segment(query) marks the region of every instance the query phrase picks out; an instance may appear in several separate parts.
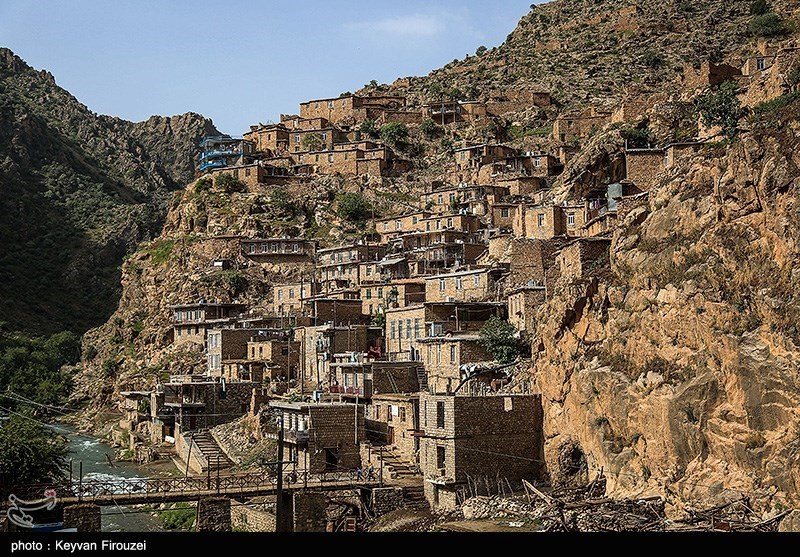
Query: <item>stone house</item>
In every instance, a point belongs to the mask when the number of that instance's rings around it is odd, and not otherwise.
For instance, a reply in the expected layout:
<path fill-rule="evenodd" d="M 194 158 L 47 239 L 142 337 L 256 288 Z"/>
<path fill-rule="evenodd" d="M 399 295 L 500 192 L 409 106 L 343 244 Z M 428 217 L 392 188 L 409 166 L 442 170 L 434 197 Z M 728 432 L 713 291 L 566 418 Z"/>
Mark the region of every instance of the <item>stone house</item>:
<path fill-rule="evenodd" d="M 348 286 L 356 287 L 360 285 L 361 280 L 360 271 L 360 263 L 379 261 L 385 256 L 386 246 L 375 244 L 353 244 L 320 250 L 318 251 L 317 266 L 323 291 L 329 290 L 332 284 L 340 280 L 346 282 Z"/>
<path fill-rule="evenodd" d="M 658 176 L 665 168 L 665 154 L 663 149 L 657 149 L 625 149 L 625 156 L 626 179 L 634 183 L 641 191 L 646 191 L 652 188 L 655 184 Z"/>
<path fill-rule="evenodd" d="M 548 239 L 563 236 L 578 237 L 581 233 L 581 227 L 587 222 L 587 208 L 585 202 L 566 202 L 561 205 L 522 204 L 516 212 L 513 223 L 513 231 L 515 236 L 536 239 Z"/>
<path fill-rule="evenodd" d="M 557 257 L 561 280 L 569 281 L 583 278 L 599 268 L 610 266 L 609 257 L 611 238 L 581 238 L 573 241 L 562 248 Z"/>
<path fill-rule="evenodd" d="M 296 238 L 241 238 L 241 244 L 242 254 L 247 258 L 260 263 L 276 264 L 293 263 L 312 263 L 315 256 L 317 245 L 315 241 Z"/>
<path fill-rule="evenodd" d="M 228 381 L 236 378 L 224 376 L 222 366 L 223 362 L 246 359 L 247 353 L 247 345 L 250 339 L 259 334 L 259 329 L 227 328 L 210 328 L 207 333 L 206 351 L 207 363 L 207 375 L 214 377 L 225 377 Z"/>
<path fill-rule="evenodd" d="M 495 89 L 488 92 L 488 99 L 486 103 L 487 112 L 496 116 L 502 116 L 511 112 L 518 112 L 534 106 L 543 108 L 551 105 L 551 97 L 549 92 L 536 90 L 518 89 Z"/>
<path fill-rule="evenodd" d="M 228 325 L 232 325 L 239 315 L 247 311 L 247 306 L 243 304 L 208 303 L 202 301 L 195 304 L 184 304 L 168 306 L 173 314 L 173 343 L 178 344 L 188 343 L 205 344 L 207 330 Z"/>
<path fill-rule="evenodd" d="M 262 426 L 267 438 L 278 439 L 278 426 L 283 430 L 284 450 L 284 460 L 296 462 L 297 471 L 307 471 L 314 474 L 353 471 L 361 467 L 359 447 L 365 436 L 364 406 L 354 404 L 328 403 L 313 404 L 309 403 L 293 403 L 278 401 L 272 401 L 268 404 L 278 420 L 270 421 Z"/>
<path fill-rule="evenodd" d="M 505 202 L 491 204 L 489 212 L 490 221 L 492 228 L 508 231 L 513 230 L 514 219 L 519 206 L 519 203 Z"/>
<path fill-rule="evenodd" d="M 430 217 L 431 213 L 426 211 L 416 212 L 416 213 L 381 219 L 375 221 L 375 228 L 381 238 L 381 242 L 385 243 L 406 232 L 419 231 L 423 229 L 420 223 L 425 219 Z"/>
<path fill-rule="evenodd" d="M 496 185 L 488 185 L 480 186 L 476 185 L 460 184 L 461 185 L 435 189 L 420 196 L 420 204 L 433 213 L 449 213 L 465 211 L 470 214 L 485 215 L 490 205 L 501 200 L 510 193 L 508 188 Z"/>
<path fill-rule="evenodd" d="M 559 267 L 556 261 L 557 254 L 568 241 L 566 238 L 558 238 L 547 240 L 541 240 L 518 238 L 514 238 L 508 247 L 509 274 L 506 280 L 507 292 L 518 287 L 534 285 L 550 288 L 554 285 L 559 275 Z"/>
<path fill-rule="evenodd" d="M 475 123 L 486 119 L 488 114 L 486 104 L 478 101 L 446 101 L 427 104 L 423 105 L 422 112 L 423 119 L 430 119 L 440 125 L 444 126 L 456 123 Z"/>
<path fill-rule="evenodd" d="M 332 377 L 328 390 L 332 395 L 338 395 L 342 398 L 357 398 L 367 400 L 378 394 L 414 393 L 420 391 L 420 378 L 425 379 L 424 367 L 419 363 L 410 361 L 398 362 L 376 360 L 362 353 L 334 354 L 335 361 L 331 365 Z"/>
<path fill-rule="evenodd" d="M 259 125 L 250 127 L 251 132 L 245 133 L 244 138 L 252 143 L 256 152 L 267 156 L 272 157 L 289 152 L 289 130 L 282 122 L 281 124 Z"/>
<path fill-rule="evenodd" d="M 476 333 L 444 333 L 439 335 L 427 337 L 419 340 L 421 348 L 420 357 L 426 369 L 428 388 L 431 393 L 452 393 L 465 377 L 465 372 L 461 370 L 463 365 L 481 363 L 491 361 L 491 357 L 482 345 L 480 336 Z"/>
<path fill-rule="evenodd" d="M 707 60 L 700 63 L 699 69 L 690 64 L 684 64 L 683 69 L 682 83 L 685 88 L 689 90 L 701 89 L 715 86 L 741 75 L 741 70 L 728 64 L 714 64 Z"/>
<path fill-rule="evenodd" d="M 296 328 L 294 332 L 294 340 L 300 343 L 300 365 L 303 381 L 313 383 L 316 389 L 329 384 L 336 377 L 331 374 L 331 363 L 335 361 L 334 355 L 348 353 L 382 354 L 384 342 L 383 335 L 383 329 L 362 324 L 356 325 L 337 325 L 325 324 L 320 325 Z"/>
<path fill-rule="evenodd" d="M 376 315 L 384 312 L 386 308 L 396 308 L 419 304 L 425 301 L 425 285 L 424 280 L 416 279 L 399 279 L 386 283 L 367 285 L 362 285 L 361 289 L 362 311 L 363 315 Z"/>
<path fill-rule="evenodd" d="M 293 152 L 292 156 L 295 164 L 294 172 L 298 174 L 320 174 L 360 176 L 364 175 L 379 176 L 391 176 L 407 171 L 410 167 L 409 161 L 396 158 L 394 152 L 388 146 L 381 146 L 371 149 L 363 149 L 356 146 L 347 148 L 343 147 L 324 151 L 307 151 Z"/>
<path fill-rule="evenodd" d="M 229 174 L 243 184 L 248 192 L 258 192 L 262 191 L 263 186 L 272 183 L 280 183 L 281 179 L 285 180 L 290 177 L 290 172 L 288 168 L 284 168 L 259 161 L 248 164 L 212 169 L 206 171 L 206 175 L 216 181 L 216 177 L 223 174 Z"/>
<path fill-rule="evenodd" d="M 367 408 L 366 424 L 367 438 L 379 445 L 389 446 L 402 458 L 408 462 L 418 463 L 419 438 L 418 434 L 419 426 L 419 394 L 381 394 L 373 395 L 372 402 Z"/>
<path fill-rule="evenodd" d="M 249 374 L 253 381 L 271 382 L 284 378 L 290 381 L 299 378 L 300 356 L 301 347 L 299 342 L 290 340 L 286 338 L 271 338 L 260 336 L 254 336 L 247 343 L 246 361 L 242 366 L 246 369 L 239 371 Z"/>
<path fill-rule="evenodd" d="M 486 243 L 479 243 L 455 236 L 455 231 L 445 232 L 438 236 L 442 241 L 429 243 L 420 247 L 410 248 L 407 252 L 409 260 L 409 273 L 411 277 L 422 277 L 443 272 L 454 267 L 476 264 L 478 259 L 486 250 Z"/>
<path fill-rule="evenodd" d="M 450 214 L 444 213 L 426 217 L 419 222 L 419 231 L 423 231 L 427 232 L 445 230 L 453 230 L 474 233 L 478 231 L 482 226 L 480 220 L 476 215 L 470 214 L 456 213 Z"/>
<path fill-rule="evenodd" d="M 518 286 L 506 291 L 508 307 L 509 323 L 515 327 L 518 331 L 526 331 L 530 333 L 535 332 L 535 314 L 537 309 L 546 302 L 546 290 L 544 285 L 538 285 L 532 284 L 530 285 Z"/>
<path fill-rule="evenodd" d="M 407 106 L 405 97 L 394 95 L 378 95 L 366 96 L 348 95 L 337 98 L 321 99 L 309 101 L 300 105 L 300 117 L 305 119 L 324 118 L 335 125 L 345 129 L 349 129 L 369 119 L 378 120 L 385 111 L 397 112 Z"/>
<path fill-rule="evenodd" d="M 328 126 L 323 128 L 301 129 L 295 129 L 290 132 L 289 137 L 289 151 L 292 153 L 308 153 L 332 151 L 335 145 L 348 141 L 345 134 L 332 126 Z"/>
<path fill-rule="evenodd" d="M 440 396 L 421 393 L 419 401 L 419 415 L 421 434 L 419 445 L 419 463 L 425 478 L 425 495 L 434 511 L 453 510 L 468 497 L 467 482 L 488 480 L 495 483 L 498 477 L 518 487 L 523 479 L 533 482 L 541 479 L 544 472 L 541 395 L 514 395 L 473 397 L 463 396 Z"/>
<path fill-rule="evenodd" d="M 481 183 L 497 183 L 498 178 L 505 176 L 546 178 L 560 174 L 564 166 L 558 158 L 551 154 L 542 152 L 527 152 L 516 154 L 480 167 L 476 179 Z"/>
<path fill-rule="evenodd" d="M 594 107 L 589 107 L 581 113 L 560 115 L 554 122 L 553 129 L 553 138 L 556 142 L 563 143 L 570 143 L 576 140 L 582 140 L 587 138 L 594 129 L 601 129 L 610 122 L 612 116 L 608 113 L 600 112 Z"/>
<path fill-rule="evenodd" d="M 276 285 L 273 289 L 273 309 L 278 316 L 302 315 L 303 303 L 310 298 L 317 296 L 321 290 L 321 284 L 314 280 L 310 280 L 296 283 Z"/>
<path fill-rule="evenodd" d="M 507 270 L 500 268 L 481 268 L 425 277 L 425 301 L 430 302 L 453 302 L 476 301 L 498 301 L 501 295 L 502 285 L 501 281 Z"/>
<path fill-rule="evenodd" d="M 217 379 L 200 376 L 186 376 L 184 377 L 172 377 L 169 382 L 157 385 L 151 396 L 152 418 L 161 439 L 167 436 L 175 438 L 184 433 L 208 428 L 236 420 L 248 412 L 255 397 L 257 406 L 264 398 L 261 383 L 243 381 L 230 383 Z"/>
<path fill-rule="evenodd" d="M 644 119 L 647 113 L 652 106 L 652 101 L 646 98 L 638 97 L 625 99 L 612 113 L 610 123 L 635 123 Z"/>
<path fill-rule="evenodd" d="M 529 198 L 546 187 L 547 181 L 541 177 L 512 175 L 500 175 L 491 180 L 495 185 L 508 191 L 510 196 L 515 197 L 524 197 Z"/>
<path fill-rule="evenodd" d="M 323 129 L 332 127 L 327 119 L 323 118 L 302 118 L 298 115 L 286 115 L 282 114 L 280 120 L 282 125 L 291 131 L 296 130 L 301 130 L 305 131 L 319 129 Z"/>

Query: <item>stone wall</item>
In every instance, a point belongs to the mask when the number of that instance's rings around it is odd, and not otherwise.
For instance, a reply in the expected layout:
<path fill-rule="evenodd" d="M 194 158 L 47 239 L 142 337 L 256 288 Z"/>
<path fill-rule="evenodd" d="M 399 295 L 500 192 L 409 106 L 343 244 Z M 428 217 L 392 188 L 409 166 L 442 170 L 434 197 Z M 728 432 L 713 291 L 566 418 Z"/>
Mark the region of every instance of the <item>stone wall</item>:
<path fill-rule="evenodd" d="M 63 523 L 65 529 L 74 528 L 79 532 L 101 532 L 101 510 L 99 506 L 88 503 L 78 504 L 65 506 L 63 510 Z"/>
<path fill-rule="evenodd" d="M 665 164 L 664 153 L 661 149 L 655 150 L 642 150 L 636 151 L 628 150 L 625 155 L 626 167 L 626 178 L 635 184 L 641 191 L 646 191 L 652 188 L 655 184 L 656 179 L 659 173 L 664 170 Z"/>
<path fill-rule="evenodd" d="M 365 439 L 364 429 L 365 425 L 364 406 L 360 405 L 311 405 L 309 409 L 310 421 L 310 437 L 308 455 L 308 468 L 313 474 L 326 471 L 326 449 L 334 450 L 338 457 L 338 464 L 331 471 L 340 471 L 355 470 L 360 467 L 359 443 Z M 301 463 L 304 459 L 298 459 Z"/>
<path fill-rule="evenodd" d="M 371 509 L 376 516 L 380 516 L 398 509 L 404 507 L 403 489 L 398 487 L 386 487 L 382 488 L 372 488 L 370 504 Z"/>
<path fill-rule="evenodd" d="M 325 493 L 308 491 L 309 492 L 296 492 L 293 496 L 293 532 L 325 532 L 327 525 L 327 517 L 326 513 L 327 497 Z"/>
<path fill-rule="evenodd" d="M 227 498 L 206 498 L 199 501 L 197 505 L 197 532 L 229 532 L 232 530 L 231 519 L 231 500 Z"/>
<path fill-rule="evenodd" d="M 609 252 L 611 239 L 579 239 L 562 249 L 557 258 L 560 271 L 560 278 L 567 281 L 584 277 L 594 266 L 601 265 L 609 266 Z"/>
<path fill-rule="evenodd" d="M 237 505 L 231 509 L 232 519 L 232 528 L 235 531 L 252 532 L 276 532 L 276 518 L 274 512 L 274 506 L 256 503 L 247 503 L 243 505 Z"/>

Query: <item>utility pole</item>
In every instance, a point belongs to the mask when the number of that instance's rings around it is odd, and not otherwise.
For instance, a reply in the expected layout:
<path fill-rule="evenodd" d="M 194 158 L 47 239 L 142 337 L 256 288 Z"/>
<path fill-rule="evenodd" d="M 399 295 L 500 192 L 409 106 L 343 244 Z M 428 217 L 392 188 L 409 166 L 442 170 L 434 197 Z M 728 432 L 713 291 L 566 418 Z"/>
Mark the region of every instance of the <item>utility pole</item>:
<path fill-rule="evenodd" d="M 278 473 L 276 495 L 276 532 L 280 532 L 284 531 L 283 524 L 285 511 L 283 497 L 283 444 L 284 438 L 283 421 L 282 416 L 276 419 L 278 431 L 277 450 L 277 469 Z"/>

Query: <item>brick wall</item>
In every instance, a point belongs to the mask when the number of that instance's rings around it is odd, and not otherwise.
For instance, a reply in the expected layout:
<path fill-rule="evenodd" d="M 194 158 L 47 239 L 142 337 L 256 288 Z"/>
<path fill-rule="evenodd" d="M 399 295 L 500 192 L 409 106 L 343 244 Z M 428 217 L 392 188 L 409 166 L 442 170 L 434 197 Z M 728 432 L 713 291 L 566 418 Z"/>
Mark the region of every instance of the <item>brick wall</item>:
<path fill-rule="evenodd" d="M 413 463 L 417 462 L 416 447 L 416 438 L 413 434 L 418 403 L 416 399 L 399 399 L 380 398 L 373 399 L 370 411 L 371 419 L 367 421 L 368 429 L 377 430 L 370 433 L 371 437 L 377 435 L 380 442 L 393 444 L 396 448 L 398 453 L 407 461 Z M 390 435 L 389 430 L 390 426 L 394 432 Z M 393 407 L 398 410 L 392 412 Z"/>
<path fill-rule="evenodd" d="M 327 504 L 327 495 L 323 492 L 295 492 L 293 495 L 293 532 L 326 532 L 327 520 L 326 510 Z"/>
<path fill-rule="evenodd" d="M 561 278 L 565 280 L 578 279 L 583 277 L 594 266 L 601 264 L 609 265 L 609 259 L 610 239 L 579 239 L 563 248 L 557 257 Z"/>
<path fill-rule="evenodd" d="M 236 505 L 231 509 L 232 519 L 232 527 L 234 531 L 253 532 L 275 532 L 275 528 L 276 524 L 274 511 L 268 510 L 266 505 L 254 504 Z"/>
<path fill-rule="evenodd" d="M 544 289 L 527 289 L 527 288 L 508 295 L 508 302 L 509 322 L 518 330 L 531 332 L 535 331 L 535 323 L 534 319 L 537 308 L 544 304 L 546 296 Z"/>
<path fill-rule="evenodd" d="M 480 343 L 476 335 L 475 338 L 461 339 L 444 337 L 440 339 L 430 340 L 423 344 L 420 354 L 428 376 L 428 386 L 431 391 L 437 393 L 452 392 L 458 385 L 461 379 L 460 366 L 465 364 L 490 361 L 492 359 Z"/>
<path fill-rule="evenodd" d="M 338 451 L 339 462 L 334 471 L 356 470 L 360 465 L 359 443 L 365 439 L 364 425 L 365 425 L 364 409 L 363 405 L 311 405 L 309 409 L 310 421 L 310 435 L 308 457 L 309 470 L 313 473 L 326 471 L 326 458 L 325 449 L 333 449 Z"/>
<path fill-rule="evenodd" d="M 206 498 L 199 501 L 197 507 L 197 532 L 231 532 L 231 500 L 227 498 Z"/>
<path fill-rule="evenodd" d="M 387 353 L 392 353 L 407 352 L 412 348 L 418 348 L 418 339 L 426 337 L 425 329 L 426 312 L 424 307 L 420 306 L 413 306 L 411 307 L 394 310 L 390 310 L 386 312 L 386 318 L 385 333 Z M 408 327 L 409 323 L 411 327 L 410 335 Z M 402 322 L 402 335 L 400 325 Z"/>
<path fill-rule="evenodd" d="M 430 302 L 459 301 L 490 301 L 496 296 L 496 282 L 492 280 L 488 271 L 478 271 L 476 272 L 459 274 L 455 276 L 451 275 L 442 275 L 426 279 L 425 301 Z"/>

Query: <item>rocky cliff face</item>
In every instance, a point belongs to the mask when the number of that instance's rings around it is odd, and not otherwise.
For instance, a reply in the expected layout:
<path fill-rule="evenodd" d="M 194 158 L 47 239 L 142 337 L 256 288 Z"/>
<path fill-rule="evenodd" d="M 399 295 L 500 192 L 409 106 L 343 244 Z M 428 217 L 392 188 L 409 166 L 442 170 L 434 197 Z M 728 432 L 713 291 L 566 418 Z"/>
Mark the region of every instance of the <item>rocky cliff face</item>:
<path fill-rule="evenodd" d="M 544 396 L 547 457 L 553 479 L 571 481 L 576 473 L 575 462 L 584 462 L 591 477 L 602 468 L 613 478 L 609 489 L 616 494 L 659 493 L 677 508 L 689 501 L 718 502 L 748 494 L 761 506 L 796 504 L 800 496 L 797 467 L 800 444 L 799 377 L 800 241 L 798 158 L 794 148 L 800 138 L 800 105 L 796 104 L 770 115 L 732 145 L 707 146 L 671 170 L 651 192 L 647 203 L 630 211 L 615 234 L 611 251 L 612 276 L 560 284 L 552 300 L 540 310 L 531 377 Z"/>
<path fill-rule="evenodd" d="M 131 252 L 141 240 L 158 235 L 173 191 L 192 180 L 194 151 L 199 137 L 216 131 L 210 121 L 194 113 L 169 118 L 154 117 L 140 124 L 95 114 L 58 85 L 51 74 L 33 69 L 7 49 L 0 49 L 0 182 L 2 186 L 0 232 L 5 249 L 0 250 L 0 320 L 7 321 L 12 328 L 40 334 L 65 329 L 81 332 L 104 321 L 116 305 L 119 294 L 119 266 L 124 255 Z"/>

